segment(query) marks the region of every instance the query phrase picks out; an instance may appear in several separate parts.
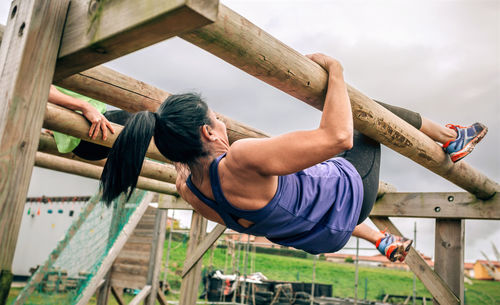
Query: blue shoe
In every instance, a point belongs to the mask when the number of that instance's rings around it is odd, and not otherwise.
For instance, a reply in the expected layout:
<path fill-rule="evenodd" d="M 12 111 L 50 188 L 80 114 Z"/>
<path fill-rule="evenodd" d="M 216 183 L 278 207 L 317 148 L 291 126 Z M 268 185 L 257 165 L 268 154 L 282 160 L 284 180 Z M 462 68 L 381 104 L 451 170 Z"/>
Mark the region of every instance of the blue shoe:
<path fill-rule="evenodd" d="M 456 162 L 460 160 L 466 156 L 471 153 L 477 143 L 479 143 L 486 134 L 488 130 L 486 126 L 480 123 L 475 123 L 472 125 L 467 127 L 463 127 L 458 125 L 448 124 L 445 126 L 456 131 L 458 136 L 454 141 L 450 140 L 442 146 L 446 153 L 450 155 L 452 161 Z"/>
<path fill-rule="evenodd" d="M 393 235 L 385 232 L 385 230 L 381 232 L 385 234 L 385 237 L 379 239 L 376 243 L 376 247 L 380 253 L 384 255 L 392 262 L 398 261 L 403 262 L 407 255 L 412 245 L 413 241 L 404 237 Z"/>

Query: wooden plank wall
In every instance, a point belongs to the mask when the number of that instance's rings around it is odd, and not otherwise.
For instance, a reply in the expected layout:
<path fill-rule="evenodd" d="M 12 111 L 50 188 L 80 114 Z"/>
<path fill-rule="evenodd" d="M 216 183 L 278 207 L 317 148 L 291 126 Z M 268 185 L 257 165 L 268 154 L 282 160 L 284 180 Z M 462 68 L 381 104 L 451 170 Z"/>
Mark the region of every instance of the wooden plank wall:
<path fill-rule="evenodd" d="M 155 225 L 155 220 L 158 209 L 149 206 L 145 213 L 122 250 L 113 264 L 111 278 L 111 285 L 117 288 L 118 292 L 122 288 L 142 289 L 147 283 L 148 267 L 150 259 Z"/>

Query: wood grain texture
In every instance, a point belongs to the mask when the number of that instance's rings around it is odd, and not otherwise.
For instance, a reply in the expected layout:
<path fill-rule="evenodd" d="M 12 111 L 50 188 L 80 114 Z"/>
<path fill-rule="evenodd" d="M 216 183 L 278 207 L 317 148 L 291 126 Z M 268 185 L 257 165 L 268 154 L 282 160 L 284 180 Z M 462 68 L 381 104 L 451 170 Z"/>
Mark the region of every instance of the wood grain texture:
<path fill-rule="evenodd" d="M 290 48 L 233 11 L 221 4 L 216 22 L 186 34 L 179 36 L 263 81 L 295 97 L 320 110 L 323 106 L 328 77 L 326 71 L 306 57 Z M 499 184 L 462 161 L 453 164 L 450 159 L 443 151 L 441 147 L 428 137 L 369 98 L 354 88 L 348 85 L 348 91 L 352 106 L 355 128 L 366 135 L 409 158 L 439 175 L 481 198 L 486 199 L 494 195 L 500 188 Z"/>
<path fill-rule="evenodd" d="M 405 260 L 405 262 L 420 280 L 435 299 L 442 305 L 456 305 L 460 303 L 459 299 L 455 295 L 447 284 L 443 280 L 440 276 L 436 274 L 414 248 L 412 247 Z M 403 236 L 401 233 L 389 219 L 388 217 L 376 217 L 370 216 L 370 218 L 375 225 L 381 230 L 387 229 L 388 232 L 401 236 Z"/>
<path fill-rule="evenodd" d="M 436 219 L 435 232 L 435 259 L 434 270 L 444 281 L 450 288 L 453 293 L 458 296 L 462 305 L 464 304 L 464 253 L 465 221 L 461 219 Z M 437 300 L 434 304 L 439 304 Z"/>
<path fill-rule="evenodd" d="M 218 0 L 137 0 L 133 1 L 121 0 L 105 1 L 87 0 L 73 1 L 70 8 L 61 44 L 61 48 L 56 68 L 55 79 L 60 79 L 119 57 L 182 33 L 213 22 L 217 14 Z"/>
<path fill-rule="evenodd" d="M 148 285 L 151 285 L 151 289 L 152 293 L 149 294 L 145 301 L 145 305 L 156 305 L 157 294 L 155 293 L 159 288 L 159 279 L 162 262 L 166 228 L 167 218 L 167 211 L 158 209 L 157 208 L 156 224 L 153 235 L 153 240 L 154 240 L 149 263 L 148 269 L 147 281 Z"/>
<path fill-rule="evenodd" d="M 198 293 L 198 289 L 201 279 L 201 274 L 202 262 L 200 259 L 191 270 L 182 278 L 180 294 L 179 305 L 191 305 L 196 303 Z M 194 211 L 192 217 L 189 241 L 187 248 L 187 253 L 192 253 L 201 242 L 203 238 L 206 234 L 207 220 L 198 213 Z M 186 258 L 187 261 L 190 258 Z"/>
<path fill-rule="evenodd" d="M 144 160 L 143 166 L 141 170 L 140 176 L 170 183 L 175 183 L 177 174 L 173 165 L 169 164 L 164 164 L 157 162 L 148 160 Z M 59 153 L 57 149 L 56 143 L 53 137 L 45 133 L 42 133 L 39 140 L 38 151 L 73 160 L 87 163 L 99 166 L 104 167 L 106 159 L 95 161 L 88 160 L 81 158 L 77 156 L 73 153 Z"/>
<path fill-rule="evenodd" d="M 109 133 L 107 139 L 103 141 L 102 137 L 98 137 L 95 139 L 91 139 L 88 134 L 88 130 L 90 129 L 90 123 L 81 115 L 71 110 L 49 103 L 47 103 L 43 124 L 43 127 L 52 130 L 57 131 L 80 138 L 81 139 L 107 147 L 111 147 L 119 134 L 123 128 L 123 126 L 117 124 L 111 123 L 115 130 L 115 134 Z M 158 150 L 152 141 L 149 146 L 146 156 L 159 161 L 166 162 L 168 161 Z"/>
<path fill-rule="evenodd" d="M 78 161 L 76 161 L 39 152 L 36 152 L 35 165 L 39 167 L 55 170 L 62 172 L 73 174 L 93 179 L 100 179 L 103 167 L 93 165 Z M 157 192 L 168 194 L 177 194 L 175 185 L 168 183 L 144 177 L 139 177 L 136 188 Z"/>
<path fill-rule="evenodd" d="M 22 1 L 16 0 L 11 3 L 0 49 L 0 272 L 3 283 L 0 289 L 0 295 L 5 296 L 10 289 L 9 277 L 26 197 L 31 176 L 37 144 L 50 83 L 51 83 L 69 0 L 57 0 L 48 2 L 31 0 Z"/>
<path fill-rule="evenodd" d="M 82 293 L 82 296 L 76 305 L 86 305 L 98 287 L 99 283 L 111 268 L 114 261 L 132 233 L 135 227 L 148 207 L 153 197 L 153 193 L 147 192 L 144 196 L 139 205 L 130 217 L 128 222 L 123 228 L 106 256 L 102 262 L 98 270 Z"/>
<path fill-rule="evenodd" d="M 146 110 L 151 111 L 156 111 L 161 104 L 171 93 L 165 91 L 125 75 L 103 66 L 100 66 L 87 70 L 58 81 L 57 84 L 63 87 L 101 101 L 105 103 L 133 113 Z M 240 139 L 251 137 L 269 137 L 263 132 L 227 117 L 221 114 L 217 114 L 220 118 L 226 124 L 228 136 L 230 143 Z"/>
<path fill-rule="evenodd" d="M 444 218 L 483 219 L 500 219 L 500 197 L 498 193 L 488 200 L 481 200 L 469 193 L 465 192 L 438 192 L 424 193 L 387 193 L 376 201 L 370 215 L 375 216 L 404 217 L 414 217 L 435 218 L 439 219 Z"/>

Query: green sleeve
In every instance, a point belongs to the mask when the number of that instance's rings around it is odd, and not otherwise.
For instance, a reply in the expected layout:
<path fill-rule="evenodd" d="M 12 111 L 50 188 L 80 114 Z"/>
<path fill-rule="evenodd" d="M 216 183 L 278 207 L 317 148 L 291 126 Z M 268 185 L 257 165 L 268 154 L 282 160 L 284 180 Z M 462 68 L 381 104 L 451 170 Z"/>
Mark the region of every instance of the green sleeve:
<path fill-rule="evenodd" d="M 60 153 L 67 153 L 73 151 L 79 144 L 81 140 L 78 138 L 54 131 L 53 133 L 57 148 Z M 96 108 L 99 112 L 103 113 L 106 112 L 106 104 L 94 99 L 90 98 L 69 90 L 56 86 L 55 86 L 59 91 L 65 94 L 73 97 L 87 102 Z"/>

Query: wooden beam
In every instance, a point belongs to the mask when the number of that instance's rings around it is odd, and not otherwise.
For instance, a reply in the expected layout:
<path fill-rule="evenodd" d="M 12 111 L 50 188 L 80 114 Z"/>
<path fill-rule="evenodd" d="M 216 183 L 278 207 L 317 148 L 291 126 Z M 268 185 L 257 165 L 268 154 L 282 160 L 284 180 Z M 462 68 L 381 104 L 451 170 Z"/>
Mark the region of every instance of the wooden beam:
<path fill-rule="evenodd" d="M 147 296 L 151 294 L 151 290 L 152 290 L 150 285 L 146 285 L 131 301 L 129 304 L 130 305 L 139 305 Z"/>
<path fill-rule="evenodd" d="M 107 147 L 111 147 L 123 128 L 123 126 L 117 124 L 111 123 L 115 130 L 115 134 L 109 133 L 107 139 L 103 141 L 102 137 L 98 137 L 95 139 L 91 139 L 88 134 L 88 130 L 90 129 L 90 124 L 82 115 L 68 109 L 49 103 L 47 103 L 43 124 L 43 127 L 52 130 L 58 131 L 72 136 Z M 153 141 L 151 141 L 146 156 L 163 162 L 169 162 L 158 150 Z"/>
<path fill-rule="evenodd" d="M 146 210 L 153 197 L 153 193 L 149 192 L 148 191 L 141 201 L 139 205 L 130 217 L 128 222 L 123 228 L 105 257 L 95 275 L 91 279 L 84 291 L 81 292 L 82 295 L 77 304 L 78 305 L 83 305 L 88 303 L 88 302 L 95 292 L 99 283 L 107 273 L 111 267 L 114 261 L 130 236 Z"/>
<path fill-rule="evenodd" d="M 297 98 L 320 110 L 323 106 L 328 77 L 326 72 L 318 65 L 276 39 L 241 16 L 221 4 L 216 22 L 186 34 L 179 35 L 184 39 L 215 55 L 255 77 Z M 453 163 L 438 144 L 354 88 L 348 85 L 348 91 L 352 106 L 355 128 L 366 135 L 411 159 L 439 175 L 481 198 L 486 199 L 494 195 L 500 188 L 499 184 L 487 177 L 464 162 Z"/>
<path fill-rule="evenodd" d="M 190 305 L 195 304 L 197 299 L 198 293 L 198 289 L 201 279 L 201 275 L 202 261 L 198 261 L 195 266 L 191 269 L 189 273 L 182 278 L 180 294 L 179 305 Z M 206 235 L 207 220 L 194 210 L 191 223 L 190 236 L 187 249 L 187 253 L 192 253 L 202 241 L 202 237 Z"/>
<path fill-rule="evenodd" d="M 102 167 L 85 163 L 83 162 L 71 160 L 55 156 L 39 152 L 36 153 L 35 165 L 39 167 L 55 170 L 94 179 L 100 179 L 102 171 Z M 168 183 L 144 177 L 139 177 L 137 185 L 137 188 L 151 191 L 173 195 L 177 194 L 175 185 Z"/>
<path fill-rule="evenodd" d="M 164 164 L 157 162 L 148 160 L 144 160 L 143 166 L 141 170 L 140 175 L 144 177 L 166 182 L 171 183 L 175 183 L 177 175 L 176 171 L 174 166 L 170 164 Z M 40 136 L 38 151 L 61 157 L 72 160 L 83 162 L 102 167 L 105 165 L 106 159 L 95 161 L 86 160 L 77 156 L 73 153 L 59 153 L 57 149 L 56 143 L 53 137 L 43 132 Z"/>
<path fill-rule="evenodd" d="M 151 0 L 147 1 L 139 0 L 130 1 L 126 0 L 101 1 L 97 0 L 81 0 L 72 2 L 64 30 L 56 68 L 55 79 L 60 79 L 119 57 L 177 35 L 183 32 L 195 29 L 214 21 L 217 14 L 218 0 Z"/>
<path fill-rule="evenodd" d="M 435 236 L 435 259 L 434 270 L 448 285 L 453 293 L 460 298 L 460 304 L 464 305 L 464 251 L 465 221 L 462 219 L 436 219 Z M 438 301 L 435 300 L 435 304 L 439 304 Z"/>
<path fill-rule="evenodd" d="M 149 294 L 145 301 L 145 305 L 156 305 L 157 294 L 155 293 L 159 288 L 159 280 L 160 272 L 162 264 L 163 252 L 165 239 L 167 216 L 167 211 L 163 210 L 157 209 L 157 213 L 155 221 L 155 226 L 152 246 L 149 265 L 148 269 L 147 282 L 151 287 L 152 293 Z"/>
<path fill-rule="evenodd" d="M 5 304 L 12 279 L 11 268 L 24 206 L 32 171 L 37 144 L 50 85 L 53 77 L 56 59 L 69 2 L 68 0 L 45 1 L 25 0 L 27 1 L 13 0 L 7 17 L 8 22 L 4 32 L 0 52 L 0 168 L 2 173 L 0 177 L 0 246 L 0 304 Z"/>
<path fill-rule="evenodd" d="M 370 216 L 407 217 L 450 218 L 475 219 L 500 219 L 500 193 L 487 200 L 481 200 L 469 193 L 465 192 L 436 192 L 434 193 L 387 193 L 377 200 L 371 212 Z"/>
<path fill-rule="evenodd" d="M 166 98 L 171 95 L 170 93 L 125 75 L 103 66 L 99 66 L 76 74 L 57 82 L 60 86 L 122 109 L 132 113 L 148 110 L 149 111 L 156 111 Z M 237 140 L 250 137 L 254 138 L 267 137 L 269 136 L 263 132 L 227 117 L 221 114 L 216 115 L 223 120 L 227 128 L 228 137 L 231 143 Z"/>
<path fill-rule="evenodd" d="M 414 248 L 412 247 L 405 260 L 405 262 L 420 280 L 435 299 L 442 305 L 446 305 L 451 304 L 456 305 L 460 303 L 459 299 L 454 294 L 440 276 L 436 274 Z M 389 219 L 388 217 L 379 217 L 369 216 L 372 221 L 380 230 L 387 229 L 388 232 L 401 236 L 401 233 Z"/>
<path fill-rule="evenodd" d="M 158 288 L 157 293 L 157 299 L 160 304 L 161 305 L 168 305 L 168 300 L 167 302 L 166 296 L 165 296 L 160 288 Z"/>
<path fill-rule="evenodd" d="M 167 210 L 172 209 L 193 210 L 193 207 L 188 203 L 181 197 L 172 196 L 166 195 L 161 195 L 158 200 L 158 208 Z"/>
<path fill-rule="evenodd" d="M 218 239 L 226 230 L 226 226 L 218 224 L 212 229 L 212 231 L 204 237 L 199 245 L 191 252 L 189 252 L 189 256 L 185 259 L 184 267 L 182 273 L 182 277 L 186 276 L 186 275 L 191 269 L 203 256 L 206 252 Z"/>

